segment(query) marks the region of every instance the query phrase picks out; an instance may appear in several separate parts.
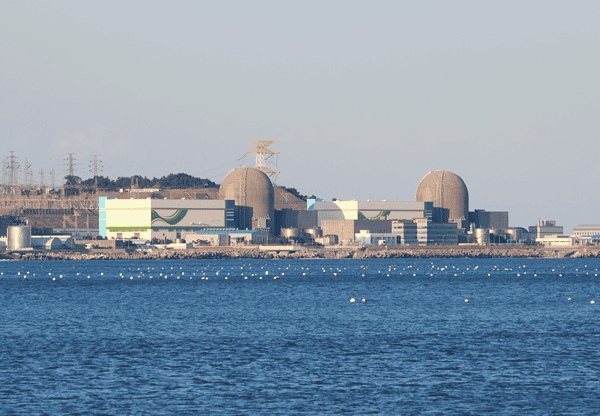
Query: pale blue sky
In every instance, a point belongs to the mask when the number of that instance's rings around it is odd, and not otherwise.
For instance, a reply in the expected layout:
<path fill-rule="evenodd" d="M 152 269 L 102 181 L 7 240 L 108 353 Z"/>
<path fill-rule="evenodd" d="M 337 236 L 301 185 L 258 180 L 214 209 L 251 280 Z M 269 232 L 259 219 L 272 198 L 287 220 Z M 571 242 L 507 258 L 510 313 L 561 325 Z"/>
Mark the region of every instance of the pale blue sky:
<path fill-rule="evenodd" d="M 183 172 L 220 181 L 250 147 L 246 140 L 278 140 L 280 183 L 328 199 L 414 200 L 418 183 L 429 170 L 449 170 L 461 176 L 470 190 L 470 209 L 509 210 L 511 226 L 532 226 L 538 217 L 556 220 L 568 230 L 580 223 L 600 223 L 599 202 L 600 170 L 598 166 L 600 121 L 600 2 L 596 1 L 259 1 L 52 1 L 1 1 L 0 6 L 0 123 L 1 157 L 13 149 L 22 160 L 27 157 L 36 171 L 59 169 L 66 152 L 76 152 L 80 176 L 87 179 L 89 155 L 101 153 L 107 177 L 138 175 L 155 176 Z"/>

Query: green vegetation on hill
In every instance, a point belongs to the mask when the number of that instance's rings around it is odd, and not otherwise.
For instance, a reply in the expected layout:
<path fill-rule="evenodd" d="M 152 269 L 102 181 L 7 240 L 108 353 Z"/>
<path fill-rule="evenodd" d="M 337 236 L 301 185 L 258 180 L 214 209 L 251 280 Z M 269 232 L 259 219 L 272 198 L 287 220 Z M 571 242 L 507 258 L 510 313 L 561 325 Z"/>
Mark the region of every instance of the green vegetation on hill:
<path fill-rule="evenodd" d="M 302 200 L 305 201 L 308 199 L 316 199 L 317 197 L 313 195 L 309 196 L 304 195 L 299 192 L 296 188 L 291 188 L 279 185 L 278 186 L 278 187 L 293 195 Z"/>
<path fill-rule="evenodd" d="M 122 188 L 131 188 L 132 179 L 141 188 L 181 189 L 192 188 L 210 188 L 217 187 L 217 184 L 208 179 L 198 178 L 192 176 L 184 173 L 177 174 L 172 174 L 158 178 L 154 178 L 150 179 L 144 176 L 134 175 L 133 177 L 119 177 L 115 180 L 102 176 L 97 177 L 99 189 L 110 191 L 117 191 Z M 93 187 L 95 183 L 94 177 L 78 182 L 85 187 Z M 73 184 L 80 180 L 78 177 L 66 177 L 68 184 Z"/>
<path fill-rule="evenodd" d="M 126 189 L 131 187 L 132 181 L 140 188 L 180 189 L 197 188 L 217 188 L 219 185 L 208 179 L 199 178 L 183 173 L 179 173 L 151 179 L 145 176 L 135 175 L 132 177 L 119 177 L 115 180 L 102 176 L 97 176 L 98 188 L 105 191 L 117 191 L 120 189 Z M 84 188 L 92 189 L 95 184 L 95 179 L 91 178 L 82 180 L 79 176 L 65 176 L 66 185 L 80 185 Z M 315 195 L 308 196 L 301 194 L 297 189 L 283 186 L 278 187 L 304 201 L 317 198 Z"/>

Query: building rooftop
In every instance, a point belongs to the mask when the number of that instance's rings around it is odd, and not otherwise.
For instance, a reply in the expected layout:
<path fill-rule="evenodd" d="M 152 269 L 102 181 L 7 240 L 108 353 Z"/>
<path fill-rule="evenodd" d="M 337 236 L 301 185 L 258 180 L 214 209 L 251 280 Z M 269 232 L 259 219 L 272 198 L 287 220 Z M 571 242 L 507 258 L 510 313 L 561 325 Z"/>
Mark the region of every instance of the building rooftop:
<path fill-rule="evenodd" d="M 190 234 L 206 235 L 223 234 L 250 234 L 255 233 L 260 231 L 262 230 L 242 230 L 230 229 L 228 230 L 203 230 L 187 233 Z"/>
<path fill-rule="evenodd" d="M 600 224 L 584 224 L 580 225 L 576 225 L 578 226 L 574 227 L 574 230 L 581 230 L 594 229 L 598 229 L 600 228 Z"/>

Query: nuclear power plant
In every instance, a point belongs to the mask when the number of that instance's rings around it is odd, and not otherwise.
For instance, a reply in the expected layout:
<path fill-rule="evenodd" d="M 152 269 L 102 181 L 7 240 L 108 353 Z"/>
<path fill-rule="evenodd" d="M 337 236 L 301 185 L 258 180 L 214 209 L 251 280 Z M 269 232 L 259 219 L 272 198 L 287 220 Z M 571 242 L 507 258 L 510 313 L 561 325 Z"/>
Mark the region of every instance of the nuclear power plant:
<path fill-rule="evenodd" d="M 57 242 L 99 238 L 111 241 L 174 242 L 188 248 L 192 245 L 266 244 L 270 241 L 309 242 L 313 244 L 372 245 L 449 245 L 475 243 L 481 244 L 515 242 L 534 237 L 535 231 L 510 227 L 508 211 L 469 210 L 469 192 L 465 182 L 457 173 L 441 170 L 428 172 L 416 187 L 415 201 L 393 201 L 326 200 L 300 195 L 296 190 L 274 185 L 279 171 L 266 165 L 279 153 L 268 147 L 277 141 L 249 141 L 254 148 L 245 154 L 256 155 L 255 167 L 236 167 L 225 175 L 219 187 L 176 189 L 144 188 L 132 179 L 131 187 L 114 192 L 100 191 L 97 178 L 93 194 L 87 194 L 75 185 L 64 186 L 59 192 L 39 192 L 30 186 L 25 192 L 14 184 L 15 157 L 12 153 L 5 167 L 4 177 L 12 181 L 11 188 L 5 187 L 0 199 L 0 206 L 11 212 L 0 217 L 0 233 L 6 239 L 5 246 L 22 248 L 29 243 L 54 248 Z M 73 173 L 73 154 L 69 154 L 69 174 Z M 94 175 L 98 172 L 99 161 L 94 154 Z M 547 238 L 538 224 L 536 236 Z M 30 240 L 15 237 L 29 234 Z"/>
<path fill-rule="evenodd" d="M 459 224 L 462 229 L 467 228 L 469 216 L 469 197 L 468 190 L 463 180 L 457 175 L 451 172 L 443 171 L 438 171 L 434 172 L 430 172 L 422 179 L 417 188 L 416 195 L 416 201 L 421 202 L 432 202 L 435 207 L 443 208 L 448 210 L 450 220 Z"/>
<path fill-rule="evenodd" d="M 218 198 L 222 200 L 230 200 L 234 201 L 236 206 L 235 217 L 238 228 L 243 229 L 272 229 L 274 225 L 275 212 L 274 205 L 274 188 L 268 176 L 257 168 L 244 167 L 235 169 L 228 173 L 221 184 L 219 191 Z"/>

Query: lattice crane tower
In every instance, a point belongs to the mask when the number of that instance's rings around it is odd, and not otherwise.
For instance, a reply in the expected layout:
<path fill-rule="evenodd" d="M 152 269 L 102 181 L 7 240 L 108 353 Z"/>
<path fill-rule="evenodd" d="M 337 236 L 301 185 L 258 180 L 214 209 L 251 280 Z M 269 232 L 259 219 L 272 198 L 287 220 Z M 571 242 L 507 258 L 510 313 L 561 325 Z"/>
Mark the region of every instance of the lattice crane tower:
<path fill-rule="evenodd" d="M 256 154 L 256 159 L 255 168 L 266 174 L 272 181 L 274 183 L 277 177 L 280 172 L 276 170 L 270 168 L 265 165 L 265 162 L 272 158 L 274 155 L 278 155 L 279 152 L 266 148 L 272 144 L 278 142 L 277 140 L 273 141 L 247 141 L 256 148 L 246 153 L 247 154 Z M 277 165 L 276 161 L 274 165 Z"/>

